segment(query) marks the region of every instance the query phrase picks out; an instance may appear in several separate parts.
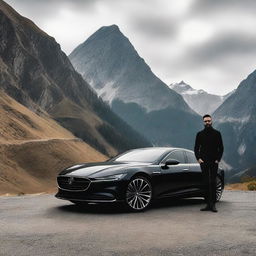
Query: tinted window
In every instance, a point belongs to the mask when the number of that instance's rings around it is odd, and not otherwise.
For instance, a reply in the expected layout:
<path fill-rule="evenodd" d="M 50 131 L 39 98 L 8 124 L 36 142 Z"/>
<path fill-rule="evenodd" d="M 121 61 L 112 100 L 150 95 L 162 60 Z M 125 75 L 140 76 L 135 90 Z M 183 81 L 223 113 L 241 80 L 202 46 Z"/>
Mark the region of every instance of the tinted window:
<path fill-rule="evenodd" d="M 118 161 L 123 162 L 121 161 L 128 162 L 147 162 L 151 163 L 154 162 L 160 158 L 166 151 L 166 149 L 157 149 L 151 148 L 153 149 L 147 149 L 133 150 L 116 157 L 116 158 L 113 159 L 113 161 Z"/>
<path fill-rule="evenodd" d="M 185 163 L 185 159 L 183 151 L 179 150 L 177 150 L 173 152 L 168 155 L 168 156 L 164 161 L 171 159 L 173 159 L 177 160 L 181 163 Z"/>
<path fill-rule="evenodd" d="M 186 151 L 188 162 L 189 163 L 198 163 L 196 158 L 194 154 L 194 153 Z"/>

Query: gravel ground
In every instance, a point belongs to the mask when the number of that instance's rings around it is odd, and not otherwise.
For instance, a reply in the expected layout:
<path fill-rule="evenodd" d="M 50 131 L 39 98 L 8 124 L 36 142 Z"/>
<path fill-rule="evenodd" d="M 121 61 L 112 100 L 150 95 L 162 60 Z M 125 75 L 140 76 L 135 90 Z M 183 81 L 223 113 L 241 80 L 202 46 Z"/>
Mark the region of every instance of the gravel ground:
<path fill-rule="evenodd" d="M 256 192 L 234 191 L 224 191 L 222 200 L 217 205 L 219 213 L 203 212 L 199 210 L 204 204 L 202 199 L 197 198 L 174 201 L 168 200 L 153 205 L 148 211 L 140 213 L 130 213 L 117 206 L 92 206 L 88 208 L 81 209 L 69 202 L 56 199 L 53 195 L 33 195 L 14 197 L 0 197 L 0 256 L 52 255 L 65 255 L 69 256 L 78 255 L 88 256 L 133 255 L 158 256 L 165 255 L 180 256 L 184 255 L 195 256 L 205 255 L 210 256 L 219 255 L 241 256 L 256 255 Z"/>

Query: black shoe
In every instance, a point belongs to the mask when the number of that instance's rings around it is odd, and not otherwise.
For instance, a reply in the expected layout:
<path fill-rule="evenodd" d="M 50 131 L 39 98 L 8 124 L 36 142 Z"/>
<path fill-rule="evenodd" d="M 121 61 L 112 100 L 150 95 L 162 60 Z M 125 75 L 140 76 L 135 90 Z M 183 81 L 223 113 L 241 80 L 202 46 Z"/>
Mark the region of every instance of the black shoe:
<path fill-rule="evenodd" d="M 210 211 L 211 209 L 208 205 L 205 207 L 200 209 L 200 211 Z"/>
<path fill-rule="evenodd" d="M 214 204 L 211 208 L 211 211 L 214 212 L 218 212 L 218 211 L 215 206 Z"/>

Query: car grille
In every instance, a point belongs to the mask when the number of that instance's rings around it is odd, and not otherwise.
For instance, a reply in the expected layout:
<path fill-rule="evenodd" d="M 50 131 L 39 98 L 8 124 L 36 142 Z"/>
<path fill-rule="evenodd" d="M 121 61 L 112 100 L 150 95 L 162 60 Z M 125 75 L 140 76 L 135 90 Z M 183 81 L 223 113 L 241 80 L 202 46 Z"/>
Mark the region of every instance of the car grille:
<path fill-rule="evenodd" d="M 59 188 L 64 189 L 62 190 L 75 191 L 83 191 L 87 190 L 89 186 L 91 181 L 89 179 L 77 177 L 67 176 L 61 176 L 57 177 L 57 180 Z"/>

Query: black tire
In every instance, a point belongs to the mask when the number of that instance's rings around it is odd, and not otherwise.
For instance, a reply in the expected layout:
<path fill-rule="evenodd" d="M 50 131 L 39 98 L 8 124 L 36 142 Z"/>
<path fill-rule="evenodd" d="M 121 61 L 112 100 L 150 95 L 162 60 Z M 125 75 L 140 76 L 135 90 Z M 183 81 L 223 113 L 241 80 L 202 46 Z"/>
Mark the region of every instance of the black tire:
<path fill-rule="evenodd" d="M 136 176 L 129 181 L 126 191 L 125 198 L 125 203 L 127 208 L 131 211 L 137 212 L 146 210 L 150 205 L 152 201 L 152 198 L 153 192 L 151 183 L 146 177 L 142 176 Z"/>
<path fill-rule="evenodd" d="M 217 175 L 216 180 L 216 202 L 219 202 L 222 196 L 223 191 L 224 189 L 224 185 L 222 180 L 219 175 L 218 177 Z M 206 197 L 204 197 L 204 200 L 206 204 L 207 202 Z"/>
<path fill-rule="evenodd" d="M 216 178 L 216 202 L 219 202 L 222 196 L 223 191 L 224 189 L 224 185 L 222 180 L 218 175 Z"/>

